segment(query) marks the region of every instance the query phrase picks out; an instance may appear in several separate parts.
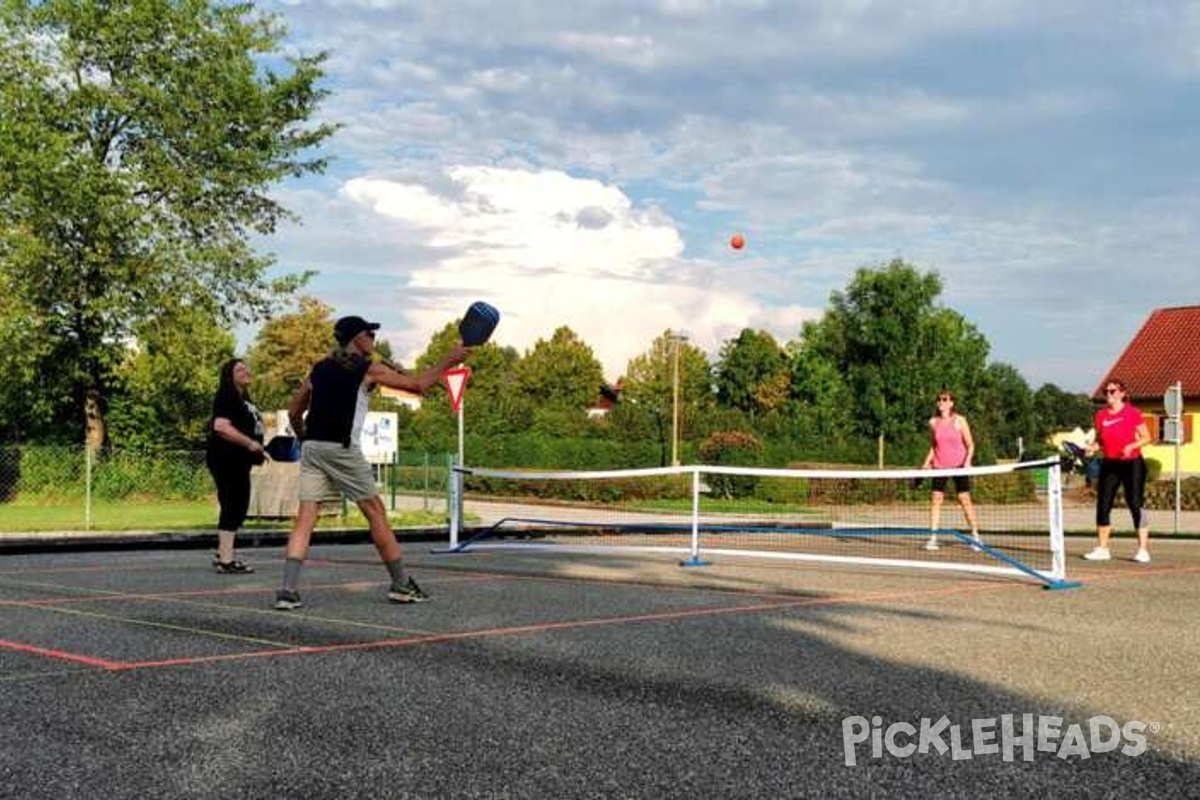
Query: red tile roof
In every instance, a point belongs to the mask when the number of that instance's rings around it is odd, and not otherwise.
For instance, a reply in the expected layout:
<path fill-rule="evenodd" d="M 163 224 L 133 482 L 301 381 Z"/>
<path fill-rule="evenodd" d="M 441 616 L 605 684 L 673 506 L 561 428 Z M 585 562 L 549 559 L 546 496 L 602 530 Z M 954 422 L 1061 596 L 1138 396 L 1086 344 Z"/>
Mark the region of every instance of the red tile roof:
<path fill-rule="evenodd" d="M 1091 394 L 1094 400 L 1102 400 L 1104 384 L 1115 378 L 1124 382 L 1132 400 L 1161 399 L 1166 389 L 1177 381 L 1181 382 L 1184 399 L 1200 399 L 1200 306 L 1186 306 L 1155 310 Z"/>
<path fill-rule="evenodd" d="M 588 410 L 594 412 L 606 412 L 612 410 L 616 405 L 616 401 L 611 398 L 602 395 L 592 404 Z"/>

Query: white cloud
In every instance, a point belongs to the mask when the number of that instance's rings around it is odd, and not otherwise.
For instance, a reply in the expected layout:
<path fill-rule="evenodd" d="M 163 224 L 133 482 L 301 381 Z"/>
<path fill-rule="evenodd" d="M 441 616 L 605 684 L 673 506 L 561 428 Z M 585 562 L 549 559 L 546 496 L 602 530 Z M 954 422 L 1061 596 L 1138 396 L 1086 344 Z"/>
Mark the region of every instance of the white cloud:
<path fill-rule="evenodd" d="M 323 118 L 344 125 L 327 149 L 335 159 L 319 186 L 286 187 L 306 227 L 286 226 L 270 244 L 285 266 L 322 269 L 314 288 L 340 308 L 407 309 L 388 324 L 398 352 L 416 349 L 469 299 L 490 296 L 505 313 L 500 338 L 523 348 L 565 322 L 595 345 L 611 373 L 625 368 L 619 338 L 638 353 L 665 327 L 689 329 L 711 349 L 745 325 L 766 328 L 785 340 L 859 268 L 900 257 L 944 277 L 944 300 L 985 330 L 996 358 L 1015 364 L 1032 381 L 1088 389 L 1153 307 L 1184 301 L 1200 226 L 1196 158 L 1200 125 L 1200 1 L 1156 0 L 1104 10 L 1085 0 L 921 0 L 902 4 L 877 0 L 588 0 L 511 4 L 466 0 L 414 4 L 397 0 L 266 1 L 285 15 L 297 50 L 331 52 Z M 748 234 L 750 247 L 733 257 L 725 244 L 734 229 Z M 1084 324 L 1061 325 L 1064 305 Z M 350 287 L 370 283 L 370 297 Z"/>
<path fill-rule="evenodd" d="M 480 88 L 496 92 L 519 92 L 529 86 L 531 79 L 529 75 L 516 70 L 500 68 L 475 71 L 471 76 L 471 80 Z"/>
<path fill-rule="evenodd" d="M 637 68 L 651 68 L 655 63 L 656 59 L 654 39 L 648 36 L 635 36 L 607 35 L 570 31 L 560 34 L 557 38 L 559 46 L 568 53 L 587 55 L 600 60 Z"/>
<path fill-rule="evenodd" d="M 430 263 L 396 274 L 404 295 L 424 298 L 399 312 L 404 327 L 430 332 L 461 313 L 468 302 L 481 298 L 498 307 L 504 316 L 496 341 L 525 350 L 560 325 L 568 325 L 591 345 L 611 379 L 623 374 L 629 360 L 645 351 L 655 337 L 667 329 L 687 331 L 698 345 L 712 352 L 745 327 L 765 327 L 785 339 L 815 312 L 787 304 L 770 306 L 721 275 L 717 264 L 682 258 L 683 242 L 673 223 L 649 209 L 637 208 L 617 187 L 555 171 L 536 171 L 459 165 L 444 173 L 451 183 L 448 191 L 408 182 L 363 177 L 348 181 L 341 194 L 378 215 L 376 225 L 382 229 L 398 224 L 418 229 L 420 238 L 441 253 Z M 418 352 L 399 354 L 410 361 Z"/>

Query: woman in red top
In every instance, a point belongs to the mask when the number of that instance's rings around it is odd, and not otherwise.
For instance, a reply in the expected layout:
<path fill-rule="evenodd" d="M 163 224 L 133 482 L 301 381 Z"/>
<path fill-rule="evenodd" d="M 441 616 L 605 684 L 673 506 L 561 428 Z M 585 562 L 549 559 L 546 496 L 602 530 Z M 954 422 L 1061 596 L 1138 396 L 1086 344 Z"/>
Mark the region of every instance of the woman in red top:
<path fill-rule="evenodd" d="M 966 418 L 955 411 L 953 395 L 948 391 L 941 391 L 938 396 L 936 413 L 929 421 L 931 446 L 923 464 L 924 469 L 953 469 L 971 466 L 974 449 L 972 433 Z M 975 541 L 980 542 L 977 520 L 970 494 L 971 484 L 969 475 L 943 476 L 932 477 L 930 523 L 931 535 L 925 546 L 927 550 L 939 550 L 937 537 L 947 481 L 953 481 L 957 498 Z"/>
<path fill-rule="evenodd" d="M 1111 533 L 1111 513 L 1118 487 L 1122 488 L 1137 533 L 1138 547 L 1134 560 L 1140 563 L 1149 563 L 1148 541 L 1149 537 L 1148 520 L 1143 507 L 1146 467 L 1141 448 L 1152 441 L 1140 410 L 1127 402 L 1127 389 L 1120 380 L 1109 380 L 1105 386 L 1106 406 L 1097 412 L 1095 418 L 1095 440 L 1088 448 L 1089 454 L 1102 450 L 1103 456 L 1097 491 L 1096 517 L 1098 545 L 1083 557 L 1088 560 L 1103 561 L 1111 559 L 1108 543 Z"/>

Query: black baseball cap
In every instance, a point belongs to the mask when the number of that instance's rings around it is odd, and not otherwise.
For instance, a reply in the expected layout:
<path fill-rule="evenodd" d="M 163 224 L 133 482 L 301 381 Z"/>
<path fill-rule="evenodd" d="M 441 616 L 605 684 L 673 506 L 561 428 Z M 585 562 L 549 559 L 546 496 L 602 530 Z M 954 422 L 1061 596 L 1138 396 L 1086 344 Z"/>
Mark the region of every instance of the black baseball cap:
<path fill-rule="evenodd" d="M 334 335 L 339 345 L 345 346 L 361 333 L 368 331 L 375 331 L 381 327 L 380 323 L 369 322 L 359 316 L 346 316 L 337 320 L 334 326 Z"/>

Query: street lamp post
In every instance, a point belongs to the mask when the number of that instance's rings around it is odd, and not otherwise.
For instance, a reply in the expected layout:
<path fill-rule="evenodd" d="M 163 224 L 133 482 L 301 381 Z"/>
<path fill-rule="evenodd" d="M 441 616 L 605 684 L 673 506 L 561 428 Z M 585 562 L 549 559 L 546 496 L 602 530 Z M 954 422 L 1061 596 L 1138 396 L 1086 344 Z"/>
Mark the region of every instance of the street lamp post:
<path fill-rule="evenodd" d="M 679 370 L 679 359 L 680 343 L 687 340 L 687 335 L 671 332 L 673 347 L 672 410 L 672 466 L 680 466 L 679 454 L 680 432 L 679 417 L 680 419 L 679 396 L 680 381 Z"/>

